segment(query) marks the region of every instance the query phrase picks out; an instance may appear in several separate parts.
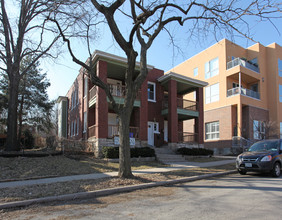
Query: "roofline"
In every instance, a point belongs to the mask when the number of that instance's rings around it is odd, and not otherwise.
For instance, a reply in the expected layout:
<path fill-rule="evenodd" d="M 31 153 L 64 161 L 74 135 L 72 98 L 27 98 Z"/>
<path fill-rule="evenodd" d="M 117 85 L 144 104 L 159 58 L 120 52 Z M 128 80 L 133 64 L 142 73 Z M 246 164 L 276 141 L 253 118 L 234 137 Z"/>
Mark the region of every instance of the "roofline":
<path fill-rule="evenodd" d="M 93 60 L 98 60 L 100 56 L 101 57 L 106 58 L 121 62 L 122 63 L 123 63 L 127 64 L 127 59 L 123 57 L 119 56 L 113 54 L 98 50 L 95 50 L 93 54 L 94 55 Z M 153 70 L 154 66 L 147 64 L 147 68 L 151 70 L 152 68 Z M 136 65 L 139 66 L 140 66 L 140 62 L 136 62 Z"/>
<path fill-rule="evenodd" d="M 56 103 L 58 103 L 64 100 L 68 100 L 68 97 L 64 96 L 59 96 L 56 101 Z"/>
<path fill-rule="evenodd" d="M 196 84 L 200 86 L 198 87 L 204 87 L 208 85 L 208 83 L 204 81 L 199 80 L 192 78 L 179 74 L 178 74 L 174 72 L 170 72 L 158 78 L 157 81 L 161 83 L 166 81 L 170 79 L 176 79 L 176 81 L 179 80 L 190 82 Z"/>

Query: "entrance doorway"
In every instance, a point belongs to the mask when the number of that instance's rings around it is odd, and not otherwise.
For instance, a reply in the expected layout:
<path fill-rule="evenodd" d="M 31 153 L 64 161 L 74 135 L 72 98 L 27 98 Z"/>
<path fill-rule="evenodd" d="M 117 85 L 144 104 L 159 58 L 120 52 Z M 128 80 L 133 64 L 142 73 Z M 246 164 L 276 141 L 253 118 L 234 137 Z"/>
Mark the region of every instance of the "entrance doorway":
<path fill-rule="evenodd" d="M 148 145 L 154 146 L 154 122 L 148 122 Z"/>

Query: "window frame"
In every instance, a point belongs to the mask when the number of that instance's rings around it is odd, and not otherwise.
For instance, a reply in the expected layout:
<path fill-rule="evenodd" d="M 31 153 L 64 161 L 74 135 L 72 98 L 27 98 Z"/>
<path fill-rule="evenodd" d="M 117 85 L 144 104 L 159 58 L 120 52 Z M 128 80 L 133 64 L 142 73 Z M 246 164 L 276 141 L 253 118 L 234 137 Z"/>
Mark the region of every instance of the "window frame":
<path fill-rule="evenodd" d="M 205 125 L 205 140 L 219 140 L 220 138 L 220 132 L 219 125 L 219 121 L 213 121 L 211 122 L 206 122 Z M 212 126 L 216 126 L 214 127 L 219 129 L 215 131 L 212 131 Z M 217 137 L 212 138 L 213 135 L 216 135 Z M 208 138 L 208 136 L 211 136 L 211 138 Z"/>
<path fill-rule="evenodd" d="M 219 58 L 217 57 L 213 59 L 208 61 L 208 62 L 205 63 L 205 79 L 208 79 L 213 77 L 219 74 Z M 217 68 L 213 69 L 211 69 L 211 66 L 213 65 L 210 65 L 214 63 L 212 62 L 217 62 Z"/>
<path fill-rule="evenodd" d="M 282 77 L 282 59 L 279 59 L 278 57 L 278 76 L 281 77 Z"/>
<path fill-rule="evenodd" d="M 148 90 L 147 88 L 148 96 L 148 101 L 152 102 L 156 102 L 156 83 L 148 81 L 147 85 L 148 83 Z M 149 92 L 152 92 L 150 91 L 149 90 L 149 85 L 153 85 L 153 91 L 154 89 L 153 94 L 153 99 L 150 99 L 149 96 Z"/>
<path fill-rule="evenodd" d="M 264 121 L 254 120 L 253 121 L 253 139 L 258 140 L 266 139 L 265 138 L 265 123 Z"/>
<path fill-rule="evenodd" d="M 198 76 L 198 67 L 197 67 L 193 69 L 194 77 Z"/>
<path fill-rule="evenodd" d="M 215 84 L 205 87 L 205 104 L 207 104 L 219 101 L 220 95 L 220 91 L 219 93 L 220 87 L 219 83 L 215 83 Z M 214 95 L 214 93 L 212 96 L 212 88 L 216 87 L 214 86 L 218 86 L 218 93 Z M 212 101 L 212 97 L 217 97 L 216 99 Z M 209 97 L 208 95 L 209 93 Z"/>

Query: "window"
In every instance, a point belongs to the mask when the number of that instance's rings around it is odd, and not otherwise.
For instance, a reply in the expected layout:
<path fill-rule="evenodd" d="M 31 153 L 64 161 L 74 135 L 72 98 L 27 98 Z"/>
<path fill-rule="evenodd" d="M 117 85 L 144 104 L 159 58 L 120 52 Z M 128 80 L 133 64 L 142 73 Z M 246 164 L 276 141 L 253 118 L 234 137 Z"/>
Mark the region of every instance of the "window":
<path fill-rule="evenodd" d="M 155 102 L 156 100 L 156 92 L 155 90 L 156 84 L 151 82 L 148 82 L 148 101 L 152 101 Z"/>
<path fill-rule="evenodd" d="M 154 122 L 154 133 L 158 133 L 159 135 L 159 123 L 158 122 Z"/>
<path fill-rule="evenodd" d="M 77 136 L 79 133 L 79 118 L 77 118 L 77 125 L 76 123 L 77 127 Z"/>
<path fill-rule="evenodd" d="M 216 122 L 210 122 L 205 124 L 205 138 L 206 140 L 210 140 L 219 139 L 219 121 L 214 121 Z"/>
<path fill-rule="evenodd" d="M 71 123 L 71 131 L 70 135 L 72 138 L 73 134 L 73 120 Z"/>
<path fill-rule="evenodd" d="M 87 112 L 84 112 L 84 121 L 83 132 L 85 133 L 87 130 Z"/>
<path fill-rule="evenodd" d="M 205 63 L 205 78 L 207 79 L 212 77 L 216 75 L 218 75 L 219 71 L 219 62 L 218 57 Z"/>
<path fill-rule="evenodd" d="M 194 76 L 198 76 L 198 67 L 197 67 L 195 68 L 194 69 Z"/>
<path fill-rule="evenodd" d="M 77 135 L 76 134 L 76 120 L 74 120 L 73 123 L 74 123 L 73 128 L 73 136 Z"/>
<path fill-rule="evenodd" d="M 265 138 L 265 123 L 262 121 L 253 120 L 253 138 L 257 140 L 260 140 Z"/>
<path fill-rule="evenodd" d="M 206 104 L 218 101 L 219 99 L 219 83 L 216 83 L 216 84 L 209 86 L 205 88 L 205 102 Z"/>
<path fill-rule="evenodd" d="M 282 85 L 279 85 L 279 102 L 282 102 Z"/>
<path fill-rule="evenodd" d="M 86 76 L 84 79 L 84 98 L 87 94 L 88 90 L 88 79 Z"/>
<path fill-rule="evenodd" d="M 278 73 L 281 78 L 282 76 L 282 60 L 280 59 L 278 59 Z"/>
<path fill-rule="evenodd" d="M 282 140 L 282 122 L 280 122 L 280 137 Z"/>

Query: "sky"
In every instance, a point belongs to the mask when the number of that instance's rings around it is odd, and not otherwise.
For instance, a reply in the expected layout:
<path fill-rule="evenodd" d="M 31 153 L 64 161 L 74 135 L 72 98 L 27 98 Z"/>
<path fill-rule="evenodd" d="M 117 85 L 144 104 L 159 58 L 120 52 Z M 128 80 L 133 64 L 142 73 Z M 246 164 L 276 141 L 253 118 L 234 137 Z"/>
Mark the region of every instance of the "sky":
<path fill-rule="evenodd" d="M 248 47 L 256 43 L 240 36 L 235 36 L 231 37 L 223 34 L 220 38 L 215 39 L 212 33 L 205 38 L 197 39 L 197 36 L 191 40 L 184 31 L 178 28 L 176 28 L 173 33 L 178 46 L 182 48 L 182 52 L 181 53 L 174 51 L 168 40 L 167 34 L 163 33 L 157 38 L 148 52 L 148 64 L 152 65 L 156 68 L 164 70 L 165 72 L 171 69 L 175 66 L 183 62 L 198 53 L 214 44 L 221 39 L 226 38 L 243 47 Z M 73 62 L 65 47 L 65 52 L 54 62 L 50 60 L 41 61 L 41 66 L 44 71 L 47 72 L 47 76 L 50 81 L 51 85 L 48 90 L 49 99 L 53 100 L 58 98 L 58 96 L 65 96 L 77 76 L 81 67 Z M 254 20 L 250 22 L 250 30 L 254 40 L 265 46 L 275 42 L 282 46 L 282 19 L 279 20 L 272 20 L 276 27 L 275 27 L 269 22 L 258 22 Z M 106 23 L 99 31 L 100 38 L 92 44 L 93 53 L 96 50 L 100 50 L 120 56 L 125 57 L 124 53 L 113 40 Z M 75 54 L 82 61 L 86 61 L 88 53 L 84 44 L 79 41 L 73 41 L 72 44 Z"/>

